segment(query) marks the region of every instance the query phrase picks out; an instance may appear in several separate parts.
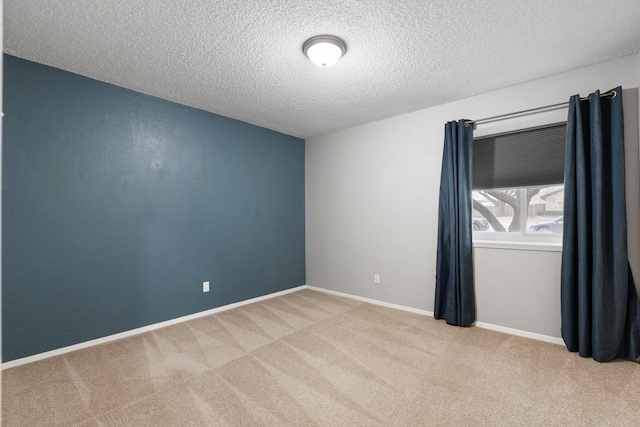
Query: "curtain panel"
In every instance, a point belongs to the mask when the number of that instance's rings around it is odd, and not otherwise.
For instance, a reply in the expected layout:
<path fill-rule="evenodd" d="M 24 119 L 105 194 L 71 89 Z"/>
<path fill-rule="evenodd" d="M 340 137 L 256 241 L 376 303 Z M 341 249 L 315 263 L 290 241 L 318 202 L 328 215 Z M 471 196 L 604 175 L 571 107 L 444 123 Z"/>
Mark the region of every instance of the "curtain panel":
<path fill-rule="evenodd" d="M 471 193 L 472 181 L 473 126 L 465 126 L 465 120 L 446 122 L 441 176 L 439 202 L 438 234 L 435 304 L 434 315 L 436 319 L 444 319 L 450 324 L 460 326 L 469 326 L 476 320 L 476 311 L 472 257 L 472 225 L 471 221 L 472 207 Z"/>
<path fill-rule="evenodd" d="M 565 187 L 563 244 L 561 286 L 562 336 L 569 350 L 602 362 L 618 358 L 635 359 L 640 356 L 640 304 L 628 262 L 627 247 L 627 234 L 622 89 L 617 87 L 613 98 L 607 96 L 601 97 L 599 90 L 590 95 L 588 100 L 581 100 L 578 94 L 570 98 L 565 159 Z"/>

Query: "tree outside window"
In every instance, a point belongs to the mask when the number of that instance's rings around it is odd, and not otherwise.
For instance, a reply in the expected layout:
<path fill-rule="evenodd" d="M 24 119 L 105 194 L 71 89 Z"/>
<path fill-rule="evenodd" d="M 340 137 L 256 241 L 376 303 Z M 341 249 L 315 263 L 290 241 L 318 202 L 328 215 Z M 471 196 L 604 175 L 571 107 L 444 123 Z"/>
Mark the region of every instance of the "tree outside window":
<path fill-rule="evenodd" d="M 538 233 L 562 233 L 562 222 L 564 189 L 564 185 L 536 186 L 535 187 L 479 190 L 473 191 L 473 218 L 485 218 L 489 225 L 484 231 L 519 233 L 533 232 Z"/>

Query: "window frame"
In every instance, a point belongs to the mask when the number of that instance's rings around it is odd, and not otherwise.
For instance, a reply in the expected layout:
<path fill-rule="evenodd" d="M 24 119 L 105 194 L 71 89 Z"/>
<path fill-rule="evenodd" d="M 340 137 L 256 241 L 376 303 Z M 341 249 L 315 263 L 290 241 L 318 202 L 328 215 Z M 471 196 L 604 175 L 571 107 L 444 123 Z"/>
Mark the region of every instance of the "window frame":
<path fill-rule="evenodd" d="M 529 233 L 525 223 L 520 232 L 472 231 L 473 247 L 502 248 L 536 250 L 561 250 L 563 233 Z M 525 115 L 478 125 L 474 133 L 474 139 L 542 126 L 548 126 L 566 123 L 568 108 L 557 109 L 530 115 Z M 527 206 L 520 210 L 524 215 L 527 211 Z M 527 199 L 523 199 L 521 203 L 525 203 Z M 529 187 L 516 187 L 520 189 Z"/>

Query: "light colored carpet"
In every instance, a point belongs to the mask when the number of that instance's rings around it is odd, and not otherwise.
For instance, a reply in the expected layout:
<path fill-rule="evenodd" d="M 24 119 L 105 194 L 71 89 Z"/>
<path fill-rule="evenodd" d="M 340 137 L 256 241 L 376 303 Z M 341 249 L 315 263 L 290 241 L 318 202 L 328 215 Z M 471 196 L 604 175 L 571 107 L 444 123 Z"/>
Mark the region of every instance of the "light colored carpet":
<path fill-rule="evenodd" d="M 308 290 L 300 291 L 125 339 L 6 370 L 2 382 L 2 426 L 256 426 L 346 426 L 593 425 L 640 426 L 640 364 L 626 361 L 603 364 L 571 354 L 563 347 L 476 328 L 456 328 L 430 318 Z"/>

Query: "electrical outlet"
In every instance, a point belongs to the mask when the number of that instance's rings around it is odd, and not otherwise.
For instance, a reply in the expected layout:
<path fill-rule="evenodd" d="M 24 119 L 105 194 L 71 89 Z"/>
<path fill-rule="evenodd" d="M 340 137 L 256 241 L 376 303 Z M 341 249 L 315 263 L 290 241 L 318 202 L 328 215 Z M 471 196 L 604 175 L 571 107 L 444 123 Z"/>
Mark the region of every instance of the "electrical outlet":
<path fill-rule="evenodd" d="M 378 274 L 374 274 L 374 284 L 380 284 L 380 275 Z"/>
<path fill-rule="evenodd" d="M 210 288 L 210 283 L 209 281 L 205 281 L 204 283 L 203 281 L 203 292 L 209 292 Z"/>

